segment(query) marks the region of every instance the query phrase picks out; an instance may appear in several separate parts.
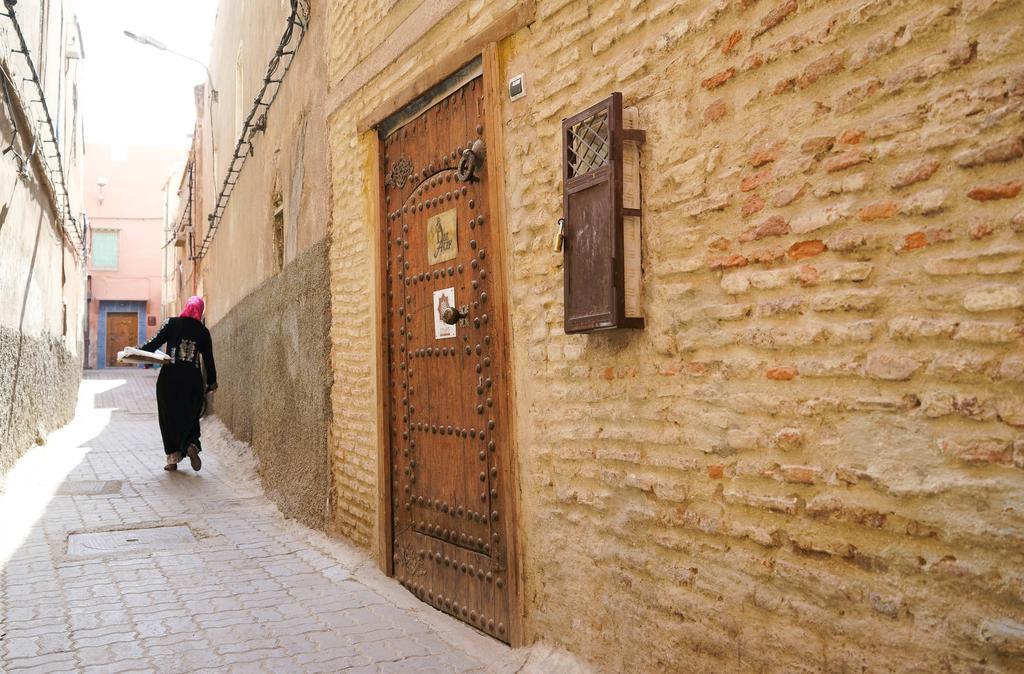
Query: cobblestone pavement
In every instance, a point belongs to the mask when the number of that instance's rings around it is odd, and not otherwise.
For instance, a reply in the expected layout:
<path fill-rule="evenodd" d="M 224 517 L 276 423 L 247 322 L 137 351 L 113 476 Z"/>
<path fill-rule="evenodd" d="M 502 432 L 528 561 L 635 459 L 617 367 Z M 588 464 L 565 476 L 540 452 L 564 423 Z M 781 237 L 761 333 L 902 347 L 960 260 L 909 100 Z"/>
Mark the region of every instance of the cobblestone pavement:
<path fill-rule="evenodd" d="M 155 410 L 153 370 L 86 372 L 75 420 L 26 455 L 7 477 L 0 504 L 0 671 L 173 672 L 213 671 L 408 672 L 543 671 L 527 650 L 513 650 L 418 602 L 377 570 L 365 553 L 284 519 L 260 489 L 251 455 L 215 420 L 204 421 L 204 468 L 196 474 L 184 462 L 178 472 L 165 472 Z M 90 539 L 83 548 L 69 548 L 69 534 L 119 530 L 117 546 Z M 168 532 L 186 535 L 186 543 L 161 541 L 160 534 Z M 123 530 L 152 527 L 156 531 L 132 533 Z"/>

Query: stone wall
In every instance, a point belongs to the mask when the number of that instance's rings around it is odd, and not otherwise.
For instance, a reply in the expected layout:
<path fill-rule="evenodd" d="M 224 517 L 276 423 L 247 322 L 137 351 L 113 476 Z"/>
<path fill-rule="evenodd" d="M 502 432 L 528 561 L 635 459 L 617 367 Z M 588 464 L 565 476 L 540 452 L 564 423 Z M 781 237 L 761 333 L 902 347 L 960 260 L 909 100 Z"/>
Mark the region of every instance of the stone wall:
<path fill-rule="evenodd" d="M 48 433 L 66 424 L 74 416 L 81 371 L 80 359 L 68 351 L 61 339 L 25 335 L 0 325 L 0 362 L 5 364 L 0 370 L 0 478 L 10 470 L 17 459 L 35 443 L 42 443 Z"/>
<path fill-rule="evenodd" d="M 1020 198 L 1024 147 L 1024 3 L 1019 0 L 724 0 L 700 3 L 540 0 L 535 22 L 502 44 L 505 76 L 526 73 L 527 97 L 503 104 L 516 407 L 528 634 L 575 650 L 612 671 L 766 671 L 1015 670 L 1024 656 L 1024 471 L 1024 286 L 1024 199 Z M 372 320 L 360 308 L 373 303 L 374 195 L 349 177 L 376 170 L 366 162 L 373 134 L 356 135 L 355 121 L 438 57 L 437 44 L 470 33 L 510 3 L 465 2 L 330 117 L 334 188 L 334 245 L 331 251 L 335 512 L 342 533 L 367 546 L 375 542 L 376 429 Z M 550 252 L 551 229 L 561 210 L 560 120 L 613 92 L 638 108 L 648 141 L 643 150 L 645 331 L 573 336 L 563 334 L 561 259 Z M 376 2 L 336 2 L 330 8 L 334 32 L 332 85 L 343 82 L 359 45 L 380 43 L 392 27 Z"/>
<path fill-rule="evenodd" d="M 325 239 L 304 251 L 286 268 L 239 302 L 211 329 L 219 386 L 213 397 L 213 411 L 236 437 L 250 444 L 259 461 L 259 476 L 269 496 L 278 504 L 284 514 L 321 530 L 325 528 L 329 475 L 327 443 L 330 375 L 328 335 L 330 317 L 329 294 L 328 243 Z"/>

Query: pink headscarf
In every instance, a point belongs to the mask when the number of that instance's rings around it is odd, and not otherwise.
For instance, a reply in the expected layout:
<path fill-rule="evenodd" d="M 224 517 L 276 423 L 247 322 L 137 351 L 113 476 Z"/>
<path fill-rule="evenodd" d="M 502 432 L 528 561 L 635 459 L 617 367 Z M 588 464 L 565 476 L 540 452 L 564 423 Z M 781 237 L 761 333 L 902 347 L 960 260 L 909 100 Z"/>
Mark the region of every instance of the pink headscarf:
<path fill-rule="evenodd" d="M 197 320 L 201 320 L 205 308 L 204 301 L 198 296 L 191 296 L 186 302 L 180 316 Z"/>

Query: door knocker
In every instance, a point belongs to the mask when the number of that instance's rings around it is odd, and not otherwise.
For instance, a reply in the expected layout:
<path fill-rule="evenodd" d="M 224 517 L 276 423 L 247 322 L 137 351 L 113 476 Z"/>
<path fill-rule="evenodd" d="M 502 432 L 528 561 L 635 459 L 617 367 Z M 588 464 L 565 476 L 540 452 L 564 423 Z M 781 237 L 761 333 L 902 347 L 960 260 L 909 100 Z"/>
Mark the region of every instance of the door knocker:
<path fill-rule="evenodd" d="M 464 150 L 458 166 L 456 177 L 461 182 L 475 182 L 480 179 L 474 176 L 475 172 L 482 167 L 486 150 L 485 145 L 482 139 L 476 139 L 471 147 Z"/>
<path fill-rule="evenodd" d="M 468 317 L 468 305 L 462 305 L 460 310 L 450 306 L 444 309 L 441 315 L 441 318 L 443 322 L 449 325 L 454 325 L 461 322 L 462 325 L 465 325 L 465 321 Z"/>

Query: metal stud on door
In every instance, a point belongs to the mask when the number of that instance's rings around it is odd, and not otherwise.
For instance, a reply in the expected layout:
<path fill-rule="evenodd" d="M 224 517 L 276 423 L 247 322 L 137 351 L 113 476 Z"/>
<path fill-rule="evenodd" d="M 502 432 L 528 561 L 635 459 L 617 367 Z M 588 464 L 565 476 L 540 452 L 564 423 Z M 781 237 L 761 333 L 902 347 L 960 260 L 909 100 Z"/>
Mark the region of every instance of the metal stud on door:
<path fill-rule="evenodd" d="M 505 311 L 491 287 L 488 252 L 493 240 L 487 209 L 488 178 L 483 161 L 486 143 L 481 107 L 482 83 L 478 76 L 387 136 L 383 141 L 384 232 L 387 284 L 387 343 L 390 407 L 390 463 L 394 574 L 403 585 L 422 600 L 502 640 L 509 641 L 508 563 L 500 495 L 504 485 L 496 433 L 505 425 L 495 398 L 505 394 L 505 361 L 495 311 Z"/>

